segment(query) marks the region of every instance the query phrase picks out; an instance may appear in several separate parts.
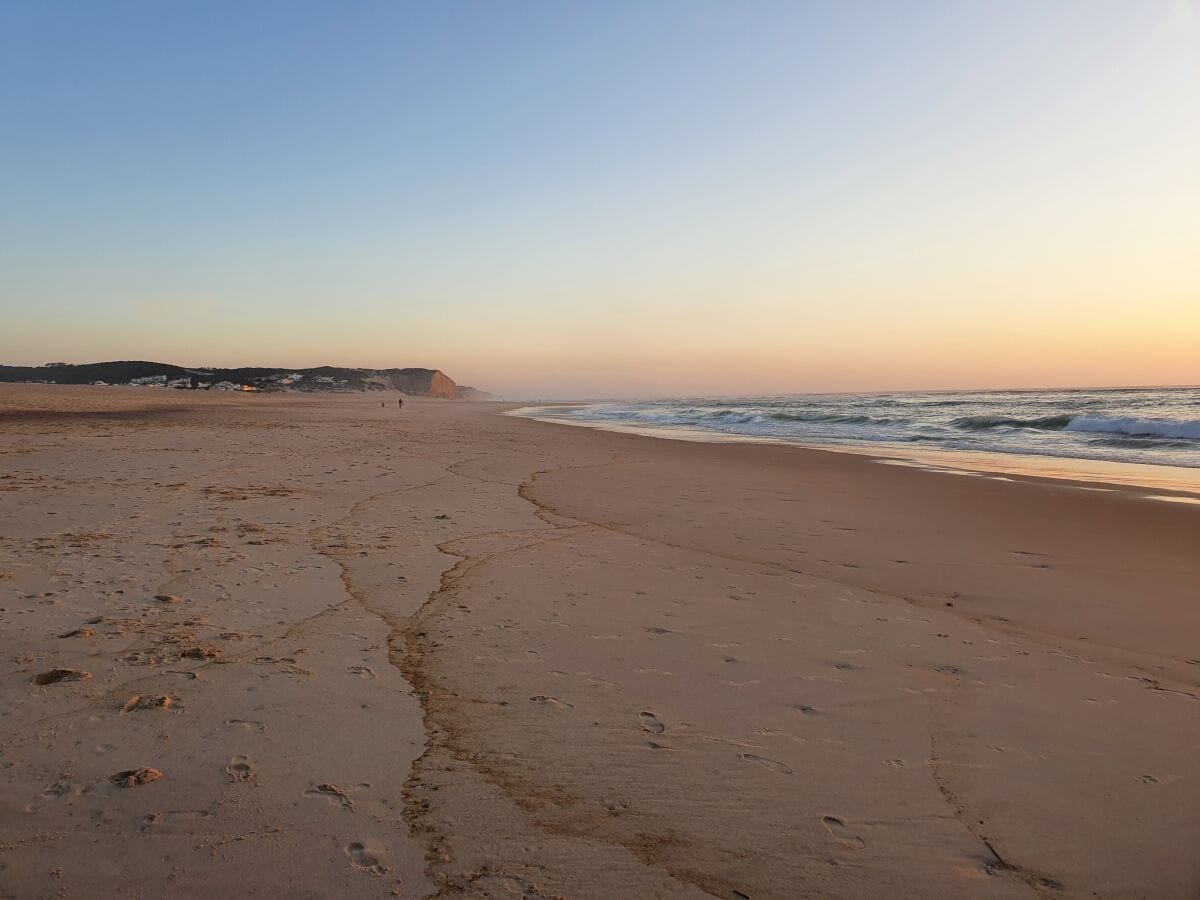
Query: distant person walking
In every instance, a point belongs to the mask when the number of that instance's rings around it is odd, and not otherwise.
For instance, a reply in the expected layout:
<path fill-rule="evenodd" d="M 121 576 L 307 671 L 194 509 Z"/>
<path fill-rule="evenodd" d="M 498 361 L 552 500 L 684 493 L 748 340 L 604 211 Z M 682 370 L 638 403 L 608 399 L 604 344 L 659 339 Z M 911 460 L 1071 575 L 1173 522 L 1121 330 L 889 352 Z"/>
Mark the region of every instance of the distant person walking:
<path fill-rule="evenodd" d="M 401 410 L 403 408 L 404 402 L 403 398 L 399 398 L 398 401 L 398 406 Z"/>

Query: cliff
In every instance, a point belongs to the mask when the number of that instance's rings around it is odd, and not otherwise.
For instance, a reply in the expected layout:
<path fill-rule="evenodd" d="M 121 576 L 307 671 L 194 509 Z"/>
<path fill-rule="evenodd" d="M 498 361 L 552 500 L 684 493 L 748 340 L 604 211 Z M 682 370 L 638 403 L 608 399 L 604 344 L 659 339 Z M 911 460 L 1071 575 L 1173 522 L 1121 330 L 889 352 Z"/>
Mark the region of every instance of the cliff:
<path fill-rule="evenodd" d="M 457 387 L 454 381 L 439 370 L 418 368 L 380 370 L 376 374 L 377 379 L 389 387 L 411 395 L 455 399 L 457 395 Z"/>

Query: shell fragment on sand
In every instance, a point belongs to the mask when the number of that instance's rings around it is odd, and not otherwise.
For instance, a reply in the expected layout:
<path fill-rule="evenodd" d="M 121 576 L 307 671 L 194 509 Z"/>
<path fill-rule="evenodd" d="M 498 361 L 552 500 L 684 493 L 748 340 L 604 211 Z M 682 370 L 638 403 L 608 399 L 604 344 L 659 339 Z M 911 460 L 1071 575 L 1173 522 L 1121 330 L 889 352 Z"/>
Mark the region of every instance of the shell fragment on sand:
<path fill-rule="evenodd" d="M 133 695 L 122 707 L 122 712 L 160 708 L 165 710 L 173 706 L 179 699 L 173 695 Z"/>

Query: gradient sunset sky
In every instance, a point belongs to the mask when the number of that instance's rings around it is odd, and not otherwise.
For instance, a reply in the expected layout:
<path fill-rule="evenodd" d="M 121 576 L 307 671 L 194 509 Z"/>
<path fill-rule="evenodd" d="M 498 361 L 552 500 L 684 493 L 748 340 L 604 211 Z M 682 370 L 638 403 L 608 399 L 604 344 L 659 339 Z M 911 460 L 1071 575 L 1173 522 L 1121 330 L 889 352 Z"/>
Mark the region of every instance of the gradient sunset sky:
<path fill-rule="evenodd" d="M 0 363 L 150 359 L 193 365 L 423 365 L 510 397 L 627 396 L 880 389 L 1200 383 L 1200 3 L 1195 0 L 759 2 L 265 3 L 4 1 L 0 23 Z"/>

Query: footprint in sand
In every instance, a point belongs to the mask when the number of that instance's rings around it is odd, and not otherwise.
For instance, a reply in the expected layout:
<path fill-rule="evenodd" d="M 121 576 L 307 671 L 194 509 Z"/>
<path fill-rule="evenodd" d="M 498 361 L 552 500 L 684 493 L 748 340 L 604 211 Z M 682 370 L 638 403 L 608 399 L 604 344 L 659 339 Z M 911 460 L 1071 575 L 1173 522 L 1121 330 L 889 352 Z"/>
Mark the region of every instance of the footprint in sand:
<path fill-rule="evenodd" d="M 305 791 L 304 796 L 309 797 L 322 798 L 349 811 L 354 811 L 355 805 L 346 792 L 331 783 L 323 783 Z"/>
<path fill-rule="evenodd" d="M 358 665 L 348 667 L 348 671 L 364 679 L 376 677 L 374 672 L 370 667 Z"/>
<path fill-rule="evenodd" d="M 352 866 L 378 876 L 386 875 L 388 868 L 380 860 L 376 853 L 364 843 L 355 841 L 351 843 L 345 848 Z"/>
<path fill-rule="evenodd" d="M 143 817 L 141 831 L 145 832 L 150 830 L 163 828 L 169 831 L 176 831 L 181 828 L 190 829 L 194 822 L 211 816 L 213 812 L 206 810 L 173 810 L 173 811 L 149 813 Z"/>
<path fill-rule="evenodd" d="M 47 785 L 43 792 L 44 797 L 80 796 L 84 790 L 82 785 L 72 783 L 61 780 L 50 785 Z"/>
<path fill-rule="evenodd" d="M 93 677 L 91 673 L 82 670 L 66 668 L 56 668 L 37 674 L 33 680 L 36 685 L 43 686 L 64 682 L 88 680 Z"/>
<path fill-rule="evenodd" d="M 739 753 L 739 757 L 743 760 L 781 774 L 785 775 L 789 775 L 793 774 L 793 770 L 780 762 L 748 753 Z"/>
<path fill-rule="evenodd" d="M 665 726 L 654 713 L 647 711 L 642 711 L 639 715 L 640 722 L 642 730 L 654 734 L 662 734 L 665 730 Z"/>
<path fill-rule="evenodd" d="M 573 708 L 573 704 L 551 696 L 543 695 L 534 695 L 529 698 L 532 702 L 551 705 L 561 708 Z"/>
<path fill-rule="evenodd" d="M 235 727 L 239 727 L 247 731 L 256 731 L 261 732 L 265 731 L 265 725 L 261 722 L 253 720 L 245 720 L 234 718 L 225 720 L 226 725 Z"/>
<path fill-rule="evenodd" d="M 60 634 L 58 638 L 85 637 L 94 637 L 96 634 L 96 629 L 89 627 L 82 627 Z"/>
<path fill-rule="evenodd" d="M 223 652 L 220 648 L 208 644 L 187 648 L 181 651 L 179 655 L 181 659 L 210 660 L 221 658 Z"/>
<path fill-rule="evenodd" d="M 826 815 L 821 820 L 831 835 L 839 844 L 852 849 L 864 849 L 866 845 L 862 838 L 849 832 L 845 821 L 837 817 Z"/>
<path fill-rule="evenodd" d="M 1176 774 L 1161 776 L 1156 776 L 1148 774 L 1142 774 L 1138 779 L 1141 783 L 1159 785 L 1168 785 L 1180 780 L 1183 776 Z"/>
<path fill-rule="evenodd" d="M 234 781 L 243 782 L 248 782 L 253 780 L 255 776 L 254 766 L 249 757 L 238 755 L 232 757 L 225 770 Z"/>
<path fill-rule="evenodd" d="M 155 768 L 147 767 L 123 771 L 110 776 L 109 781 L 119 787 L 130 788 L 150 783 L 163 777 L 163 773 Z"/>
<path fill-rule="evenodd" d="M 313 672 L 298 665 L 294 657 L 277 658 L 273 657 L 258 657 L 253 660 L 254 664 L 271 665 L 278 671 L 286 674 L 300 676 L 311 676 Z M 306 648 L 295 652 L 300 653 L 306 652 Z"/>

